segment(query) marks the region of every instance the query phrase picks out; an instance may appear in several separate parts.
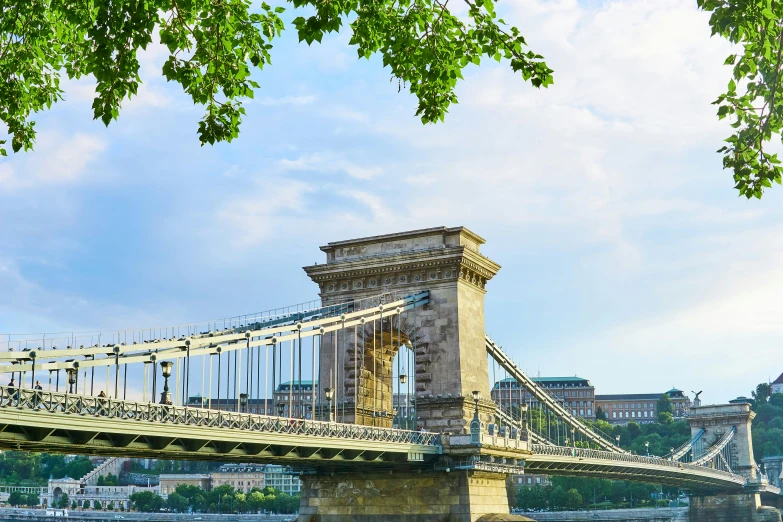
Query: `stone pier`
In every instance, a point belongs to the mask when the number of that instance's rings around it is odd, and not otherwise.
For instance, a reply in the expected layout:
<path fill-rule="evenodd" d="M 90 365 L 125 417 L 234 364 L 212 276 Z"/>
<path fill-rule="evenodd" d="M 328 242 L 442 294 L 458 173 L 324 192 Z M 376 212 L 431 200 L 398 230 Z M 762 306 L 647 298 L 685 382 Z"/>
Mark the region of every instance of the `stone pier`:
<path fill-rule="evenodd" d="M 474 522 L 486 514 L 509 512 L 509 504 L 505 475 L 473 471 L 410 471 L 401 472 L 337 473 L 333 474 L 303 475 L 299 522 Z"/>
<path fill-rule="evenodd" d="M 741 494 L 723 494 L 712 496 L 694 496 L 690 497 L 689 515 L 688 522 L 781 522 L 781 512 L 771 507 L 762 506 L 757 493 L 743 493 Z"/>

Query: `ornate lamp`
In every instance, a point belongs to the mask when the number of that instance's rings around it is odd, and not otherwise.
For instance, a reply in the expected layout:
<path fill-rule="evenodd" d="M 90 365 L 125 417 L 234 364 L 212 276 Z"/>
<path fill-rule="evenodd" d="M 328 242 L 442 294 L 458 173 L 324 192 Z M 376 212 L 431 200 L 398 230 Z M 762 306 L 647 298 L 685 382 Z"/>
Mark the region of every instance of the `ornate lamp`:
<path fill-rule="evenodd" d="M 400 384 L 406 384 L 407 380 L 407 375 L 403 373 L 399 375 L 399 380 Z"/>
<path fill-rule="evenodd" d="M 239 401 L 240 403 L 240 412 L 245 413 L 247 413 L 248 399 L 248 394 L 246 393 L 240 393 Z"/>
<path fill-rule="evenodd" d="M 69 393 L 73 393 L 74 392 L 73 388 L 76 381 L 76 375 L 78 370 L 75 368 L 66 368 L 66 371 L 70 388 L 69 389 Z"/>
<path fill-rule="evenodd" d="M 328 418 L 330 423 L 332 421 L 331 400 L 332 402 L 334 392 L 334 388 L 330 387 L 329 387 L 324 390 L 327 403 L 328 407 L 329 416 Z"/>
<path fill-rule="evenodd" d="M 169 361 L 162 361 L 160 364 L 161 369 L 164 380 L 164 388 L 161 394 L 160 400 L 160 404 L 171 404 L 171 395 L 169 391 L 168 379 L 172 372 L 173 362 Z"/>
<path fill-rule="evenodd" d="M 472 391 L 472 395 L 475 405 L 474 416 L 470 424 L 471 444 L 481 445 L 481 423 L 479 417 L 478 403 L 480 396 L 479 390 Z"/>
<path fill-rule="evenodd" d="M 282 416 L 284 411 L 284 405 L 282 402 L 278 402 L 276 407 L 277 409 L 277 411 L 278 417 Z"/>

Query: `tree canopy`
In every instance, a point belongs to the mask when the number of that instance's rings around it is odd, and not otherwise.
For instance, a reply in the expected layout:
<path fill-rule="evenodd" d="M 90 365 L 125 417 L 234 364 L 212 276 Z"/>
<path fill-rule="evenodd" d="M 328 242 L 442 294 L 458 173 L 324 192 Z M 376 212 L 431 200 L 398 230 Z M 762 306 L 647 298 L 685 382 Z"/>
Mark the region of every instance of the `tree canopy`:
<path fill-rule="evenodd" d="M 7 127 L 12 151 L 31 150 L 36 136 L 34 115 L 64 98 L 60 79 L 92 76 L 97 83 L 92 115 L 107 125 L 118 118 L 123 102 L 136 94 L 141 81 L 139 55 L 152 41 L 156 31 L 169 54 L 161 73 L 170 81 L 178 83 L 194 102 L 206 108 L 197 130 L 201 145 L 237 138 L 244 111 L 243 102 L 253 97 L 259 85 L 252 73 L 272 61 L 273 41 L 286 29 L 285 17 L 305 43 L 321 42 L 323 35 L 348 29 L 359 59 L 379 55 L 399 89 L 406 88 L 419 99 L 416 113 L 425 124 L 444 120 L 450 105 L 457 102 L 455 88 L 464 68 L 485 58 L 508 62 L 512 70 L 536 87 L 546 87 L 553 82 L 553 72 L 541 56 L 530 49 L 520 31 L 497 16 L 493 0 L 433 0 L 277 0 L 285 5 L 254 4 L 251 0 L 149 0 L 142 2 L 114 2 L 107 0 L 8 0 L 0 4 L 0 118 Z M 761 197 L 764 189 L 783 181 L 780 159 L 768 149 L 773 138 L 780 139 L 783 128 L 783 26 L 783 3 L 772 0 L 696 0 L 698 7 L 710 13 L 711 33 L 738 45 L 739 51 L 724 60 L 733 70 L 725 92 L 714 101 L 719 119 L 730 117 L 734 131 L 719 150 L 723 155 L 723 167 L 732 171 L 736 189 L 745 197 Z M 457 2 L 468 10 L 464 17 L 454 14 Z M 7 155 L 6 140 L 0 140 L 0 155 Z M 285 12 L 289 5 L 298 16 Z"/>
<path fill-rule="evenodd" d="M 718 150 L 723 156 L 723 167 L 733 171 L 735 187 L 742 196 L 761 198 L 764 188 L 771 187 L 772 182 L 781 183 L 781 164 L 776 154 L 769 151 L 767 147 L 775 135 L 780 140 L 783 127 L 783 79 L 780 74 L 783 63 L 783 3 L 772 0 L 697 0 L 698 7 L 711 12 L 710 24 L 713 35 L 718 35 L 741 47 L 740 51 L 726 58 L 725 64 L 734 67 L 726 91 L 715 100 L 720 120 L 731 116 L 734 133 L 725 140 L 727 144 Z"/>
<path fill-rule="evenodd" d="M 205 113 L 197 128 L 201 144 L 230 141 L 237 136 L 244 111 L 243 104 L 260 85 L 250 75 L 271 61 L 273 40 L 286 28 L 283 17 L 286 7 L 254 4 L 251 0 L 149 0 L 142 2 L 113 2 L 106 0 L 8 0 L 0 4 L 0 118 L 7 126 L 14 152 L 33 147 L 35 132 L 33 115 L 62 99 L 61 74 L 74 78 L 93 76 L 96 82 L 96 96 L 92 105 L 94 117 L 107 125 L 118 117 L 123 101 L 136 94 L 141 81 L 138 55 L 152 42 L 155 31 L 170 53 L 162 71 L 167 80 L 178 83 L 196 104 L 205 105 Z M 453 0 L 467 6 L 467 16 L 459 18 L 447 0 L 287 0 L 294 10 L 303 12 L 291 21 L 301 42 L 320 42 L 325 34 L 340 31 L 346 23 L 351 33 L 350 43 L 362 59 L 378 54 L 400 87 L 407 87 L 418 99 L 417 115 L 426 123 L 442 121 L 451 104 L 457 102 L 455 87 L 466 65 L 479 63 L 485 57 L 507 61 L 512 69 L 536 87 L 546 87 L 553 82 L 552 72 L 541 56 L 530 50 L 517 27 L 507 25 L 495 12 L 494 0 Z M 6 154 L 5 142 L 0 142 L 0 154 Z"/>

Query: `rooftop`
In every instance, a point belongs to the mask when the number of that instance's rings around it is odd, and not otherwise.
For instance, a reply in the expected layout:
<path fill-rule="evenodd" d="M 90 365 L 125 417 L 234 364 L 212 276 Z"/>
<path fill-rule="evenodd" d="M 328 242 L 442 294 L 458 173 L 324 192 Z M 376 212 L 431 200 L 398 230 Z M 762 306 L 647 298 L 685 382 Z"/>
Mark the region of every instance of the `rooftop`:
<path fill-rule="evenodd" d="M 544 385 L 551 384 L 557 384 L 577 386 L 592 386 L 588 379 L 586 379 L 576 376 L 568 376 L 566 377 L 532 377 L 531 380 Z M 513 384 L 516 383 L 516 379 L 512 378 L 506 378 L 500 380 L 495 383 L 494 388 L 502 387 L 500 383 L 506 383 L 511 382 L 514 388 Z"/>
<path fill-rule="evenodd" d="M 776 380 L 771 383 L 772 384 L 783 384 L 783 372 Z"/>
<path fill-rule="evenodd" d="M 636 400 L 657 400 L 662 397 L 663 393 L 648 393 L 644 394 L 612 394 L 602 395 L 596 394 L 595 398 L 597 402 L 598 401 Z"/>

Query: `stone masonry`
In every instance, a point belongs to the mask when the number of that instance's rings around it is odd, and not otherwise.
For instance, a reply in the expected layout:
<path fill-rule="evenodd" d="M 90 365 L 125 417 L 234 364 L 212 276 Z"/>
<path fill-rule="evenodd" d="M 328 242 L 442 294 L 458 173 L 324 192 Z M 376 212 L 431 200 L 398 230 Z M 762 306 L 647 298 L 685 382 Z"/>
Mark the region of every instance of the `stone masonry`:
<path fill-rule="evenodd" d="M 391 426 L 392 411 L 391 364 L 401 344 L 408 344 L 415 352 L 415 394 L 418 422 L 429 431 L 458 434 L 467 433 L 474 408 L 471 392 L 477 390 L 489 400 L 490 388 L 485 345 L 484 298 L 487 283 L 501 267 L 480 254 L 481 237 L 463 227 L 439 227 L 330 243 L 320 249 L 326 253 L 326 263 L 305 267 L 306 274 L 319 286 L 321 300 L 325 306 L 351 299 L 369 298 L 391 291 L 399 298 L 425 290 L 430 291 L 430 300 L 426 306 L 342 334 L 325 335 L 321 343 L 319 379 L 319 393 L 323 394 L 326 387 L 334 387 L 339 421 Z M 489 421 L 489 408 L 481 408 L 484 423 Z"/>
<path fill-rule="evenodd" d="M 751 423 L 756 414 L 750 410 L 750 404 L 725 404 L 721 405 L 715 405 L 692 407 L 688 421 L 690 425 L 693 437 L 703 427 L 706 431 L 704 438 L 711 443 L 733 427 L 737 429 L 730 443 L 732 458 L 732 470 L 736 473 L 743 475 L 750 482 L 757 482 L 759 478 L 757 471 L 757 465 L 754 459 L 751 435 Z"/>
<path fill-rule="evenodd" d="M 371 520 L 375 522 L 462 522 L 475 521 L 487 514 L 509 511 L 506 481 L 504 475 L 465 471 L 439 472 L 424 472 L 409 471 L 392 473 L 388 472 L 306 475 L 302 476 L 302 484 L 299 522 L 355 522 Z"/>

